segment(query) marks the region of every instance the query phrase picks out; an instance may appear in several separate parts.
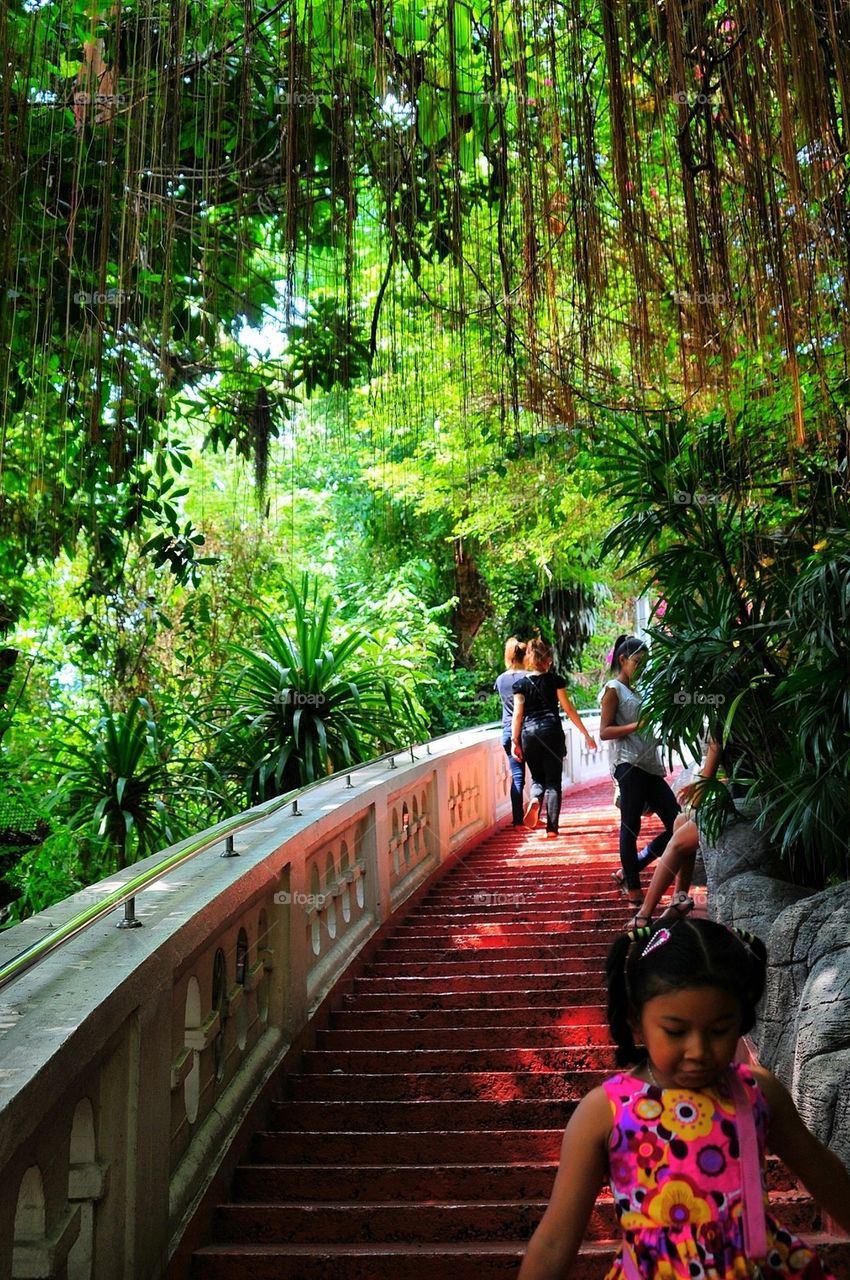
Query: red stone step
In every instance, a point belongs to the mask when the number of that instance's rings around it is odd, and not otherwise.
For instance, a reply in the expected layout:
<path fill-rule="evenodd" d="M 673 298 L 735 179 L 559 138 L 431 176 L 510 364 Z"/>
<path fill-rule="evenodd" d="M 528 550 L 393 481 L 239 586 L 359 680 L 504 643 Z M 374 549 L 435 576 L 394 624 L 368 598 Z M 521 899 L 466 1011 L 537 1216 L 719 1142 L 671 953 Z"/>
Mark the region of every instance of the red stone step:
<path fill-rule="evenodd" d="M 569 1005 L 550 1003 L 532 1006 L 516 1002 L 509 1006 L 470 1010 L 461 1003 L 462 1015 L 452 1008 L 440 1007 L 425 1009 L 417 1005 L 372 1009 L 366 1009 L 352 1000 L 346 1001 L 342 1009 L 332 1014 L 331 1027 L 335 1029 L 369 1031 L 376 1028 L 423 1029 L 452 1029 L 462 1025 L 472 1028 L 528 1026 L 537 1018 L 542 1028 L 577 1029 L 589 1026 L 595 1029 L 606 1028 L 602 1006 L 583 1004 Z"/>
<path fill-rule="evenodd" d="M 394 951 L 386 950 L 375 963 L 391 964 L 396 957 L 401 964 L 432 963 L 437 960 L 462 961 L 467 957 L 489 961 L 535 961 L 543 958 L 560 961 L 574 956 L 577 962 L 584 960 L 585 956 L 598 956 L 601 964 L 608 947 L 600 946 L 600 934 L 592 948 L 587 943 L 571 944 L 568 935 L 552 933 L 538 937 L 525 935 L 508 943 L 491 935 L 483 936 L 476 942 L 460 942 L 456 945 L 418 938 L 416 947 L 406 948 L 397 947 Z"/>
<path fill-rule="evenodd" d="M 461 911 L 486 922 L 497 911 L 509 915 L 527 905 L 534 906 L 534 897 L 540 897 L 539 911 L 551 905 L 552 910 L 571 912 L 578 917 L 592 906 L 600 904 L 591 902 L 601 887 L 605 890 L 600 905 L 610 904 L 617 894 L 617 888 L 609 877 L 607 885 L 601 886 L 597 867 L 591 875 L 559 877 L 546 880 L 535 874 L 530 875 L 504 861 L 489 875 L 476 875 L 434 887 L 428 895 L 419 899 L 412 907 L 407 918 L 414 925 L 444 913 L 450 917 Z"/>
<path fill-rule="evenodd" d="M 557 928 L 536 932 L 517 926 L 511 933 L 501 928 L 490 931 L 447 931 L 441 927 L 431 934 L 424 932 L 403 940 L 391 939 L 383 950 L 379 962 L 390 962 L 396 957 L 402 961 L 423 958 L 432 960 L 439 955 L 451 959 L 460 959 L 471 953 L 485 958 L 502 957 L 512 959 L 546 957 L 559 958 L 564 955 L 598 954 L 602 959 L 607 951 L 608 937 L 597 929 L 592 939 L 573 931 L 562 922 Z"/>
<path fill-rule="evenodd" d="M 418 1049 L 414 1058 L 417 1072 L 444 1074 L 449 1072 L 482 1073 L 489 1068 L 493 1072 L 538 1070 L 564 1072 L 582 1070 L 604 1071 L 609 1075 L 614 1069 L 613 1049 L 609 1046 L 574 1047 L 546 1047 L 538 1045 L 526 1047 L 497 1048 L 490 1045 L 476 1049 L 471 1047 Z M 303 1054 L 301 1068 L 304 1073 L 317 1074 L 343 1073 L 348 1076 L 358 1073 L 395 1075 L 411 1065 L 411 1054 L 405 1050 L 382 1047 L 359 1050 L 315 1050 Z M 385 1038 L 381 1037 L 375 1044 L 385 1045 Z"/>
<path fill-rule="evenodd" d="M 216 1238 L 263 1244 L 294 1242 L 307 1243 L 321 1239 L 323 1243 L 354 1243 L 377 1241 L 432 1244 L 436 1241 L 464 1241 L 506 1238 L 521 1239 L 531 1234 L 542 1216 L 546 1199 L 531 1202 L 515 1201 L 458 1204 L 429 1197 L 427 1203 L 418 1203 L 414 1212 L 401 1213 L 398 1202 L 368 1203 L 337 1202 L 287 1203 L 285 1214 L 275 1205 L 226 1204 L 219 1207 L 215 1226 Z M 609 1238 L 614 1228 L 614 1211 L 611 1205 L 608 1216 L 597 1209 L 594 1238 Z"/>
<path fill-rule="evenodd" d="M 422 909 L 416 919 L 421 923 L 439 924 L 444 928 L 473 929 L 477 926 L 498 926 L 540 933 L 566 926 L 580 929 L 594 922 L 611 922 L 612 929 L 624 902 L 617 894 L 617 898 L 590 905 L 571 905 L 566 902 L 557 905 L 507 909 L 499 907 L 476 912 L 459 906 L 454 910 L 447 908 Z"/>
<path fill-rule="evenodd" d="M 445 992 L 460 993 L 489 993 L 516 990 L 544 990 L 575 991 L 599 988 L 599 975 L 581 967 L 561 963 L 551 966 L 541 965 L 542 971 L 522 966 L 498 968 L 495 972 L 478 972 L 474 961 L 470 966 L 455 973 L 421 973 L 414 970 L 398 972 L 392 976 L 386 973 L 355 978 L 354 995 L 389 993 L 403 995 L 409 991 L 415 999 L 421 995 Z"/>
<path fill-rule="evenodd" d="M 380 1010 L 475 1009 L 493 1009 L 513 1006 L 522 1009 L 539 1005 L 549 1007 L 557 1000 L 562 1002 L 561 1009 L 567 1009 L 589 995 L 588 982 L 554 983 L 548 979 L 534 979 L 530 977 L 524 987 L 516 980 L 501 983 L 496 987 L 471 983 L 467 991 L 455 989 L 454 984 L 436 984 L 435 989 L 424 992 L 409 984 L 401 984 L 399 989 L 374 991 L 362 986 L 357 987 L 358 1008 L 365 1010 Z M 367 979 L 355 979 L 357 984 L 368 983 Z M 351 996 L 350 1003 L 354 1003 L 355 997 Z"/>
<path fill-rule="evenodd" d="M 497 979 L 530 973 L 555 978 L 560 981 L 592 975 L 597 984 L 599 979 L 600 964 L 604 964 L 604 957 L 597 954 L 563 957 L 554 956 L 546 959 L 537 956 L 516 958 L 501 956 L 483 955 L 479 952 L 471 952 L 464 958 L 449 958 L 440 954 L 433 956 L 430 961 L 412 960 L 399 960 L 392 963 L 376 962 L 366 968 L 364 976 L 369 979 L 381 978 L 397 982 L 409 978 L 438 978 L 442 981 L 458 978 L 486 978 Z"/>
<path fill-rule="evenodd" d="M 493 1198 L 463 1201 L 439 1198 L 432 1192 L 416 1205 L 415 1213 L 401 1213 L 398 1200 L 378 1201 L 343 1200 L 314 1202 L 288 1201 L 284 1213 L 276 1203 L 232 1203 L 219 1206 L 215 1228 L 217 1239 L 262 1243 L 309 1242 L 320 1237 L 324 1243 L 381 1241 L 422 1242 L 528 1238 L 543 1215 L 552 1184 L 534 1199 L 512 1197 L 503 1201 Z M 775 1216 L 792 1232 L 809 1235 L 813 1227 L 815 1214 L 811 1201 L 801 1196 L 774 1196 Z M 610 1193 L 599 1196 L 585 1236 L 589 1241 L 610 1240 L 617 1234 L 617 1219 Z"/>
<path fill-rule="evenodd" d="M 589 890 L 583 883 L 573 883 L 568 891 L 553 885 L 549 886 L 514 884 L 511 888 L 499 887 L 499 880 L 483 887 L 479 884 L 459 887 L 450 893 L 430 897 L 412 913 L 411 923 L 425 923 L 443 917 L 448 921 L 459 915 L 466 915 L 471 920 L 486 923 L 501 915 L 516 922 L 528 919 L 532 913 L 540 915 L 550 912 L 560 916 L 565 912 L 580 921 L 587 918 Z M 613 906 L 618 895 L 613 885 L 600 905 L 603 909 Z"/>
<path fill-rule="evenodd" d="M 287 1080 L 287 1092 L 291 1100 L 309 1102 L 339 1102 L 349 1107 L 380 1100 L 381 1105 L 407 1100 L 425 1105 L 439 1101 L 455 1106 L 459 1102 L 503 1102 L 509 1104 L 517 1100 L 554 1099 L 575 1103 L 611 1074 L 611 1070 L 572 1071 L 565 1075 L 560 1069 L 524 1071 L 452 1071 L 444 1073 L 419 1071 L 396 1074 L 387 1073 L 347 1075 L 343 1073 L 293 1075 Z M 446 1127 L 451 1129 L 451 1120 L 446 1116 Z"/>
<path fill-rule="evenodd" d="M 306 1169 L 301 1165 L 243 1165 L 237 1172 L 233 1192 L 236 1200 L 273 1203 L 296 1200 L 364 1201 L 376 1199 L 383 1201 L 469 1200 L 482 1196 L 482 1186 L 496 1200 L 546 1199 L 551 1191 L 558 1163 L 552 1160 L 501 1165 L 404 1165 L 359 1166 L 355 1169 L 336 1166 L 322 1166 Z"/>
<path fill-rule="evenodd" d="M 442 1243 L 435 1245 L 392 1243 L 326 1245 L 320 1242 L 303 1245 L 259 1245 L 224 1243 L 196 1250 L 193 1261 L 193 1280 L 327 1280 L 449 1280 L 515 1280 L 525 1247 L 522 1241 Z M 571 1274 L 575 1280 L 602 1280 L 610 1267 L 612 1252 L 610 1246 L 598 1245 L 586 1247 Z"/>
<path fill-rule="evenodd" d="M 323 1201 L 459 1201 L 490 1198 L 496 1200 L 546 1200 L 551 1192 L 557 1168 L 557 1151 L 562 1135 L 559 1129 L 551 1135 L 555 1154 L 552 1159 L 535 1161 L 515 1159 L 513 1163 L 404 1165 L 317 1165 L 261 1163 L 242 1165 L 237 1171 L 233 1192 L 235 1200 L 256 1203 L 279 1203 L 304 1200 Z M 773 1193 L 794 1190 L 795 1185 L 787 1171 L 776 1159 L 768 1159 L 767 1188 Z M 410 1147 L 408 1135 L 400 1135 Z M 602 1193 L 602 1201 L 608 1198 L 607 1190 Z"/>
<path fill-rule="evenodd" d="M 319 1243 L 287 1246 L 285 1254 L 275 1245 L 223 1244 L 202 1248 L 195 1253 L 195 1280 L 303 1280 L 449 1280 L 515 1280 L 524 1251 L 525 1240 L 428 1245 L 389 1243 L 332 1246 Z M 571 1280 L 604 1280 L 613 1258 L 613 1246 L 609 1243 L 585 1244 L 571 1272 Z M 828 1237 L 810 1236 L 809 1240 L 837 1280 L 850 1280 L 846 1246 Z"/>
<path fill-rule="evenodd" d="M 471 1026 L 466 1023 L 436 1027 L 416 1025 L 410 1027 L 384 1024 L 367 1028 L 335 1029 L 322 1031 L 317 1034 L 317 1050 L 332 1052 L 349 1052 L 378 1048 L 388 1052 L 413 1049 L 430 1050 L 454 1050 L 466 1048 L 470 1051 L 501 1049 L 508 1041 L 514 1048 L 543 1051 L 550 1048 L 564 1048 L 584 1050 L 591 1046 L 610 1050 L 608 1029 L 601 1024 L 561 1025 L 557 1022 L 544 1026 L 520 1025 L 514 1017 L 500 1025 Z"/>
<path fill-rule="evenodd" d="M 441 1131 L 448 1133 L 456 1129 L 472 1130 L 488 1128 L 511 1129 L 564 1128 L 580 1094 L 576 1088 L 572 1099 L 554 1101 L 546 1098 L 525 1099 L 517 1098 L 482 1100 L 473 1099 L 388 1101 L 285 1101 L 273 1103 L 270 1117 L 274 1128 L 295 1131 L 305 1129 L 328 1132 L 335 1130 L 384 1131 L 388 1129 Z"/>
<path fill-rule="evenodd" d="M 390 1127 L 358 1131 L 353 1126 L 349 1129 L 259 1132 L 252 1140 L 249 1160 L 253 1163 L 281 1164 L 296 1163 L 326 1165 L 338 1163 L 349 1169 L 355 1166 L 393 1164 L 439 1164 L 447 1166 L 458 1164 L 542 1161 L 558 1161 L 566 1116 L 564 1122 L 555 1128 L 475 1129 L 464 1131 L 459 1127 L 451 1129 L 450 1142 L 444 1129 L 399 1131 Z"/>

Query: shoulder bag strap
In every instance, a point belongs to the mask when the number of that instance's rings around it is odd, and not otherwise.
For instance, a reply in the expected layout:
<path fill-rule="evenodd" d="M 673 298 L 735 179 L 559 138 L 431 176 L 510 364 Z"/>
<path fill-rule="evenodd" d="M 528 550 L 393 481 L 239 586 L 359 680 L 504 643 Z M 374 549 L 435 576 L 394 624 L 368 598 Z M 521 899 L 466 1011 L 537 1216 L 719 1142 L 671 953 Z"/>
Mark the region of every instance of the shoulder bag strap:
<path fill-rule="evenodd" d="M 622 1269 L 626 1280 L 644 1280 L 637 1264 L 634 1247 L 624 1240 L 622 1247 Z"/>
<path fill-rule="evenodd" d="M 753 1105 L 738 1074 L 732 1069 L 729 1074 L 730 1085 L 736 1111 L 736 1122 L 740 1152 L 740 1160 L 742 1179 L 742 1203 L 744 1226 L 744 1243 L 747 1256 L 753 1261 L 765 1258 L 767 1247 L 763 1185 Z"/>

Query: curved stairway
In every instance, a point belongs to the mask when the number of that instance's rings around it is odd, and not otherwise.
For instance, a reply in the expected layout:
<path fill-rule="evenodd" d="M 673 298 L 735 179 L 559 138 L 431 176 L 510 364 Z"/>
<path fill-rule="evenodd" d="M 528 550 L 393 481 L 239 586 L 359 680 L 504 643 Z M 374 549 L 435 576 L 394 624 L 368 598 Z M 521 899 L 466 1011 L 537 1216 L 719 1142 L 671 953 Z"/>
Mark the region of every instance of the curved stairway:
<path fill-rule="evenodd" d="M 566 793 L 560 840 L 547 842 L 541 833 L 505 827 L 456 864 L 400 921 L 318 1036 L 317 1049 L 303 1053 L 300 1074 L 285 1077 L 265 1130 L 254 1135 L 249 1157 L 237 1170 L 231 1200 L 217 1207 L 214 1242 L 194 1252 L 192 1280 L 495 1280 L 516 1275 L 526 1242 L 542 1214 L 553 1184 L 562 1133 L 576 1101 L 613 1068 L 603 1013 L 602 970 L 607 944 L 628 913 L 609 880 L 616 858 L 617 816 L 607 781 Z M 850 1247 L 821 1238 L 815 1209 L 774 1163 L 769 1173 L 778 1217 L 823 1247 L 837 1275 L 850 1280 Z M 602 1280 L 611 1259 L 616 1235 L 612 1201 L 607 1191 L 598 1199 L 573 1280 Z"/>

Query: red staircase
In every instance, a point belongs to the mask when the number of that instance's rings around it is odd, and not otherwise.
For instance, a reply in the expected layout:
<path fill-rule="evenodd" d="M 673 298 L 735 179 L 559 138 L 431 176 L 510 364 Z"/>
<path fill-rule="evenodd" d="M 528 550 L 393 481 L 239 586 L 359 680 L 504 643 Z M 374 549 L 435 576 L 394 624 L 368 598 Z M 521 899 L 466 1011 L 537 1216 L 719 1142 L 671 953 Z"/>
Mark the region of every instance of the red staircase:
<path fill-rule="evenodd" d="M 609 880 L 616 861 L 616 819 L 608 782 L 567 792 L 560 840 L 508 826 L 448 872 L 399 924 L 319 1037 L 317 1049 L 303 1053 L 300 1073 L 284 1080 L 285 1100 L 273 1105 L 266 1130 L 255 1135 L 249 1159 L 238 1168 L 230 1202 L 217 1207 L 214 1242 L 193 1254 L 192 1280 L 482 1280 L 515 1277 L 528 1238 L 542 1214 L 554 1180 L 562 1133 L 576 1101 L 613 1068 L 603 1013 L 602 970 L 607 944 L 628 913 Z M 602 1280 L 614 1252 L 615 1218 L 609 1193 L 599 1197 L 574 1280 Z M 771 1174 L 779 1218 L 820 1243 L 812 1205 L 774 1165 Z M 833 1243 L 825 1250 L 836 1273 L 850 1280 L 850 1247 Z"/>

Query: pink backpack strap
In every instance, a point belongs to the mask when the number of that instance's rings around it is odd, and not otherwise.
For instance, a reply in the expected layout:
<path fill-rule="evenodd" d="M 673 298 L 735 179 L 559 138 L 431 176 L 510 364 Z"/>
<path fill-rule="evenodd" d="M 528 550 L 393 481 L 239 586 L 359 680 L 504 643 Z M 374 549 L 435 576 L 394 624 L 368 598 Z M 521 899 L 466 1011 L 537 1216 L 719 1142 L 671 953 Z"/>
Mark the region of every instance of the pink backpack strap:
<path fill-rule="evenodd" d="M 628 1242 L 624 1240 L 622 1248 L 622 1269 L 626 1280 L 643 1280 L 640 1270 L 637 1264 L 636 1258 L 633 1247 Z"/>
<path fill-rule="evenodd" d="M 744 1229 L 744 1244 L 747 1257 L 754 1261 L 763 1259 L 767 1251 L 767 1244 L 762 1177 L 753 1103 L 737 1071 L 732 1066 L 729 1073 L 729 1081 L 736 1112 L 736 1123 L 740 1152 L 740 1160 L 742 1179 L 742 1202 Z"/>

